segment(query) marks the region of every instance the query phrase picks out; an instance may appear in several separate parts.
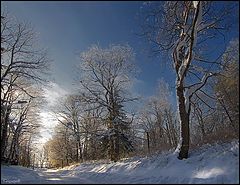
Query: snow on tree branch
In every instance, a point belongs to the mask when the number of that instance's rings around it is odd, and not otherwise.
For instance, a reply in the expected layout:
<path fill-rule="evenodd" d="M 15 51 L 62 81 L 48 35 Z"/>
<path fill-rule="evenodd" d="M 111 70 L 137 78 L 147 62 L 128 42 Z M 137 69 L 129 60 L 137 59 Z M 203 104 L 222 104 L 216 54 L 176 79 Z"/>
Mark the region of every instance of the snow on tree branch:
<path fill-rule="evenodd" d="M 197 8 L 197 6 L 199 2 L 200 1 L 193 1 L 193 4 L 194 8 Z"/>
<path fill-rule="evenodd" d="M 186 89 L 184 93 L 185 97 L 186 112 L 189 112 L 190 101 L 192 96 L 206 84 L 208 79 L 213 76 L 217 74 L 215 73 L 210 73 L 212 72 L 208 73 L 207 73 L 204 75 L 199 83 L 196 83 L 188 87 L 186 87 Z"/>

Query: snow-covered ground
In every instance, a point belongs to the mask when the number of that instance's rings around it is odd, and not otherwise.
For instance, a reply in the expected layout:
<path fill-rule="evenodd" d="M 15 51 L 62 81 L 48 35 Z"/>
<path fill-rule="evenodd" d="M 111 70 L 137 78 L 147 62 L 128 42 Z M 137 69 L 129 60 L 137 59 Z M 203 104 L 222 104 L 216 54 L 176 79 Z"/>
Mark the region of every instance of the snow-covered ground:
<path fill-rule="evenodd" d="M 206 145 L 198 149 L 191 151 L 188 159 L 178 160 L 175 153 L 171 152 L 168 152 L 144 158 L 137 157 L 126 159 L 116 163 L 97 162 L 95 163 L 85 163 L 64 168 L 60 170 L 33 170 L 21 167 L 11 166 L 1 166 L 1 183 L 56 183 L 77 183 L 81 184 L 90 183 L 107 183 L 105 184 L 119 183 L 169 183 L 239 183 L 239 141 L 234 141 L 230 143 L 226 143 L 210 145 Z"/>

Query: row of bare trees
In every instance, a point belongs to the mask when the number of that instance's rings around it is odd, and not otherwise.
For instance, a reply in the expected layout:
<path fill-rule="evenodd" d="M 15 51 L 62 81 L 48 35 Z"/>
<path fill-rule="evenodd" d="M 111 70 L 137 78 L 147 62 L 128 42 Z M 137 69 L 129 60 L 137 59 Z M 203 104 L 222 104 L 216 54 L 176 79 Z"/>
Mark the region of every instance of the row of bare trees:
<path fill-rule="evenodd" d="M 45 51 L 37 49 L 36 42 L 35 33 L 29 24 L 17 21 L 16 19 L 12 18 L 7 14 L 3 14 L 1 17 L 1 160 L 8 162 L 30 166 L 32 151 L 32 143 L 34 139 L 39 131 L 39 118 L 38 114 L 41 103 L 41 94 L 40 83 L 44 82 L 43 75 L 44 72 L 48 66 L 48 62 Z"/>
<path fill-rule="evenodd" d="M 167 83 L 162 79 L 159 82 L 156 94 L 153 96 L 148 98 L 145 102 L 143 108 L 139 111 L 138 118 L 136 121 L 139 128 L 143 130 L 144 138 L 143 148 L 145 153 L 150 153 L 158 151 L 168 150 L 177 146 L 178 138 L 178 126 L 176 122 L 177 121 L 176 116 L 176 111 L 174 111 L 173 106 L 171 102 L 171 92 Z M 146 151 L 147 148 L 147 152 Z"/>
<path fill-rule="evenodd" d="M 124 77 L 124 72 L 120 73 L 120 69 L 115 71 L 122 75 L 111 74 L 111 70 L 114 70 L 116 65 L 121 68 L 125 64 L 117 65 L 119 58 L 114 58 L 115 54 L 111 53 L 113 45 L 106 49 L 101 49 L 98 47 L 94 46 L 86 52 L 82 53 L 81 68 L 82 69 L 80 79 L 81 88 L 78 93 L 66 97 L 64 101 L 56 107 L 54 113 L 60 124 L 55 129 L 53 138 L 46 144 L 49 149 L 49 159 L 48 163 L 52 166 L 62 167 L 75 162 L 79 162 L 90 160 L 109 159 L 113 161 L 117 161 L 124 157 L 151 154 L 157 151 L 162 151 L 176 148 L 179 142 L 180 130 L 179 119 L 179 115 L 173 104 L 172 95 L 168 85 L 164 80 L 160 80 L 155 95 L 146 99 L 139 110 L 135 110 L 135 114 L 131 115 L 126 113 L 127 104 L 123 104 L 124 100 L 133 101 L 139 101 L 139 98 L 129 98 L 129 93 L 117 94 L 115 99 L 111 99 L 114 95 L 114 91 L 115 87 L 119 88 L 117 92 L 126 92 L 130 86 L 123 84 L 131 81 L 130 75 Z M 238 51 L 238 42 L 236 40 L 231 42 L 225 53 L 221 58 L 221 62 L 224 66 L 216 77 L 205 87 L 207 89 L 201 89 L 191 101 L 192 106 L 189 126 L 192 130 L 191 135 L 191 146 L 196 146 L 207 142 L 211 142 L 239 137 L 237 131 L 239 123 L 238 115 L 239 111 L 238 102 L 239 91 L 238 82 L 239 82 L 238 61 L 237 55 Z M 122 103 L 120 108 L 116 107 L 118 100 L 117 98 L 121 98 Z M 116 46 L 122 49 L 125 47 L 129 49 L 129 46 Z M 126 51 L 121 53 L 122 57 L 126 55 Z M 125 72 L 127 68 L 122 68 Z M 110 116 L 115 115 L 114 119 Z M 119 52 L 117 49 L 113 52 Z M 107 64 L 111 65 L 109 69 Z M 116 105 L 110 101 L 116 102 Z M 106 55 L 103 54 L 108 51 Z"/>
<path fill-rule="evenodd" d="M 153 45 L 153 50 L 157 52 L 170 51 L 174 69 L 176 73 L 176 86 L 177 108 L 173 105 L 168 84 L 161 80 L 156 94 L 145 101 L 141 109 L 131 115 L 128 111 L 129 102 L 140 100 L 131 96 L 129 90 L 136 71 L 134 65 L 134 55 L 130 46 L 110 45 L 108 49 L 103 49 L 98 46 L 92 46 L 88 51 L 81 53 L 80 77 L 79 82 L 80 90 L 75 95 L 71 95 L 55 113 L 61 124 L 60 128 L 56 128 L 55 135 L 51 141 L 50 147 L 56 148 L 55 142 L 59 142 L 66 151 L 61 158 L 61 162 L 57 161 L 58 165 L 66 165 L 70 162 L 77 162 L 90 159 L 94 160 L 108 158 L 113 161 L 118 161 L 123 157 L 142 154 L 148 154 L 153 152 L 176 148 L 179 153 L 178 159 L 188 158 L 189 146 L 196 146 L 204 143 L 227 139 L 238 138 L 239 118 L 239 40 L 233 40 L 223 52 L 215 52 L 213 57 L 209 55 L 208 50 L 204 50 L 206 44 L 210 44 L 219 39 L 218 35 L 229 26 L 226 21 L 233 10 L 231 3 L 222 4 L 220 9 L 214 9 L 216 5 L 211 2 L 191 1 L 175 1 L 171 2 L 154 2 L 146 3 L 147 10 L 144 15 L 143 34 Z M 53 155 L 57 156 L 59 152 L 55 150 Z M 71 152 L 67 149 L 71 145 Z M 61 136 L 63 142 L 58 140 Z M 61 132 L 57 131 L 61 128 Z"/>

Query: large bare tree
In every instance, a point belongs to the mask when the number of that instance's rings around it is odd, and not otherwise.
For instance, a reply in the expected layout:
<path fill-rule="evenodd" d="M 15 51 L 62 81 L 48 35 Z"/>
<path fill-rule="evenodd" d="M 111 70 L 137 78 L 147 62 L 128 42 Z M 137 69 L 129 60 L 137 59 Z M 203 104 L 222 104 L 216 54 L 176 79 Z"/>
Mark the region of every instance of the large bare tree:
<path fill-rule="evenodd" d="M 27 113 L 30 109 L 34 109 L 36 102 L 40 105 L 38 99 L 41 95 L 40 94 L 41 89 L 40 84 L 46 81 L 46 76 L 44 76 L 48 67 L 49 61 L 45 50 L 41 49 L 37 46 L 37 42 L 36 33 L 33 28 L 29 24 L 22 22 L 10 17 L 10 14 L 2 14 L 1 21 L 1 144 L 1 156 L 5 158 L 5 151 L 9 134 L 8 129 L 11 125 L 13 118 L 18 120 L 19 125 L 18 130 L 13 129 L 15 133 L 14 136 L 15 141 L 19 137 L 21 125 L 24 121 L 22 120 L 31 120 Z M 20 111 L 17 117 L 13 108 L 20 104 L 24 104 L 24 103 L 28 105 L 23 108 L 18 108 Z M 15 146 L 11 144 L 10 151 L 14 151 Z M 8 157 L 13 156 L 9 154 Z"/>
<path fill-rule="evenodd" d="M 105 125 L 107 129 L 107 133 L 105 138 L 108 142 L 109 155 L 111 160 L 116 161 L 120 158 L 121 148 L 124 150 L 132 150 L 132 147 L 128 137 L 128 132 L 131 121 L 126 115 L 126 112 L 123 108 L 125 103 L 135 100 L 136 98 L 130 97 L 130 93 L 128 90 L 131 85 L 131 77 L 136 73 L 136 69 L 133 64 L 134 60 L 134 55 L 133 50 L 129 46 L 111 45 L 108 49 L 103 49 L 98 46 L 92 46 L 88 51 L 81 53 L 81 70 L 82 76 L 80 81 L 81 87 L 82 102 L 89 104 L 97 108 L 101 107 L 104 108 L 103 117 Z"/>
<path fill-rule="evenodd" d="M 233 9 L 229 6 L 236 5 L 233 3 L 228 3 L 226 2 L 217 4 L 213 2 L 199 1 L 168 1 L 166 2 L 156 3 L 154 2 L 146 3 L 146 5 L 151 7 L 144 13 L 143 35 L 153 44 L 153 51 L 157 53 L 165 51 L 170 51 L 174 69 L 176 74 L 176 92 L 180 126 L 180 141 L 178 147 L 179 154 L 178 159 L 188 158 L 189 144 L 189 127 L 191 108 L 191 104 L 194 96 L 201 90 L 203 90 L 208 81 L 211 77 L 216 75 L 221 63 L 219 59 L 222 54 L 222 51 L 218 52 L 219 48 L 214 51 L 215 59 L 208 54 L 211 50 L 207 45 L 211 45 L 210 41 L 215 41 L 213 40 L 223 35 L 222 31 L 228 27 L 226 18 L 228 18 Z M 229 23 L 232 21 L 229 18 Z"/>

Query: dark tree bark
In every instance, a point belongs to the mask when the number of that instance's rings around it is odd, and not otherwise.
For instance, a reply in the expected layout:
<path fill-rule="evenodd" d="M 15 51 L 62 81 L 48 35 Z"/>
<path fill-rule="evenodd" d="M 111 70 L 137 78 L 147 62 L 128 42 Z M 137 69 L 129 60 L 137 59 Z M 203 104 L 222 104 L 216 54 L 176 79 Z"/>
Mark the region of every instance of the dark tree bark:
<path fill-rule="evenodd" d="M 187 158 L 188 158 L 189 144 L 189 115 L 186 111 L 185 99 L 184 95 L 183 86 L 181 83 L 178 88 L 177 86 L 178 105 L 180 120 L 181 121 L 180 128 L 181 132 L 180 146 L 180 150 L 178 158 L 180 159 Z"/>
<path fill-rule="evenodd" d="M 147 136 L 147 142 L 148 152 L 150 155 L 150 145 L 149 132 L 146 132 Z"/>

